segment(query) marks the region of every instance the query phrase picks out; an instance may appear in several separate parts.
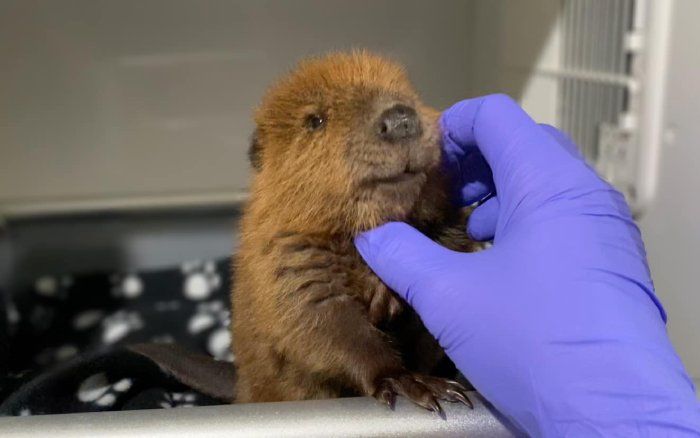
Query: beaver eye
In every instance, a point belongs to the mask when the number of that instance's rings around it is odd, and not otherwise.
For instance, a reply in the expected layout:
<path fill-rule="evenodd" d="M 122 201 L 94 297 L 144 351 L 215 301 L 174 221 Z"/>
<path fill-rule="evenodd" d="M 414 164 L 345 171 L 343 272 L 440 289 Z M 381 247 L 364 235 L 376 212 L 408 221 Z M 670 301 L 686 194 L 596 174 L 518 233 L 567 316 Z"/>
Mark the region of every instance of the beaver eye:
<path fill-rule="evenodd" d="M 306 124 L 310 130 L 317 130 L 324 126 L 326 121 L 325 117 L 323 115 L 313 114 L 314 115 L 309 115 L 306 120 Z"/>

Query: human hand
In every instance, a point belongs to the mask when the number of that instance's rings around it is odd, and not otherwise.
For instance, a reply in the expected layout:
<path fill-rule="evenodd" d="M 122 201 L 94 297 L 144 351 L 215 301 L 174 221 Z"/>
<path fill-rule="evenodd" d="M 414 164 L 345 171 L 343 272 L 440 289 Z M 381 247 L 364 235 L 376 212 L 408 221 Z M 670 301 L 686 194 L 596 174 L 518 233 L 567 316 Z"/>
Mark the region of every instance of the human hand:
<path fill-rule="evenodd" d="M 465 376 L 498 409 L 531 435 L 578 435 L 700 431 L 700 411 L 693 386 L 667 336 L 664 310 L 655 296 L 641 236 L 623 196 L 587 166 L 571 141 L 556 129 L 536 124 L 514 101 L 500 94 L 459 102 L 442 115 L 445 159 L 459 177 L 460 201 L 466 206 L 490 193 L 494 195 L 472 213 L 467 232 L 476 239 L 494 241 L 491 249 L 469 255 L 450 251 L 433 242 L 405 223 L 390 223 L 357 237 L 356 245 L 366 262 L 388 286 L 415 308 L 425 324 Z"/>

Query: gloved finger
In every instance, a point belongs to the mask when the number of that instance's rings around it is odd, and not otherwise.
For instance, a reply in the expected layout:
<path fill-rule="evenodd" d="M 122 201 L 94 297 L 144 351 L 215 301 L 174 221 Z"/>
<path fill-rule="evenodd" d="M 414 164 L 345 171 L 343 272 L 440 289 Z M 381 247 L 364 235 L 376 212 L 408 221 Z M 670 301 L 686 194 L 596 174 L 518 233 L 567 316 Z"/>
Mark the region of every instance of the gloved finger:
<path fill-rule="evenodd" d="M 394 291 L 412 305 L 421 300 L 421 295 L 428 293 L 434 288 L 434 280 L 441 278 L 446 268 L 458 253 L 447 249 L 434 242 L 414 228 L 407 224 L 400 222 L 391 222 L 370 231 L 361 234 L 355 238 L 355 244 L 360 254 L 373 271 Z"/>
<path fill-rule="evenodd" d="M 413 307 L 427 328 L 448 353 L 472 335 L 459 321 L 467 320 L 479 327 L 480 311 L 491 296 L 493 286 L 504 274 L 504 269 L 495 250 L 487 250 L 469 254 L 452 251 L 439 245 L 405 223 L 392 222 L 355 237 L 355 244 L 362 257 L 376 274 L 393 290 Z M 470 287 L 464 287 L 465 283 L 469 283 Z"/>
<path fill-rule="evenodd" d="M 467 229 L 468 234 L 473 240 L 482 241 L 492 240 L 495 234 L 498 217 L 499 213 L 500 205 L 498 197 L 494 196 L 479 206 L 470 214 Z"/>
<path fill-rule="evenodd" d="M 482 154 L 477 150 L 467 155 L 461 164 L 462 173 L 460 179 L 460 205 L 465 206 L 470 205 L 483 199 L 496 192 L 491 171 Z"/>
<path fill-rule="evenodd" d="M 494 193 L 495 189 L 492 173 L 488 164 L 479 150 L 475 148 L 468 152 L 466 152 L 448 138 L 443 138 L 443 147 L 445 162 L 448 171 L 455 179 L 457 196 L 456 203 L 461 206 L 467 206 L 479 201 Z"/>
<path fill-rule="evenodd" d="M 510 97 L 503 95 L 492 95 L 461 101 L 444 112 L 442 119 L 445 154 L 456 159 L 465 157 L 476 148 L 480 150 L 492 170 L 497 191 L 504 193 L 509 191 L 507 185 L 520 187 L 529 182 L 534 174 L 543 175 L 550 169 L 561 169 L 563 164 L 570 161 L 572 157 L 560 147 L 556 147 L 556 141 L 540 126 L 514 101 Z M 540 182 L 546 181 L 541 177 Z"/>
<path fill-rule="evenodd" d="M 584 160 L 584 158 L 580 151 L 578 147 L 568 135 L 554 126 L 547 124 L 540 124 L 541 127 L 553 138 L 568 152 L 574 157 L 581 160 Z"/>

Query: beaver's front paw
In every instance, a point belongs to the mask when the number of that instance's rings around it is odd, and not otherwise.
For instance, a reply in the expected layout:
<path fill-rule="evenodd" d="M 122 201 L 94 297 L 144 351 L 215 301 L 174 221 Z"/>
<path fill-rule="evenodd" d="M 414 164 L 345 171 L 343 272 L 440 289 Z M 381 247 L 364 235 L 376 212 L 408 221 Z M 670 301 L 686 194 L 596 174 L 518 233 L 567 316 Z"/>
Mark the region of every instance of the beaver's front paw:
<path fill-rule="evenodd" d="M 396 394 L 407 397 L 416 404 L 426 409 L 442 414 L 442 409 L 438 401 L 460 402 L 473 409 L 473 405 L 466 394 L 466 388 L 456 381 L 435 377 L 406 372 L 395 375 L 384 377 L 378 380 L 373 396 L 393 409 Z"/>
<path fill-rule="evenodd" d="M 382 323 L 392 321 L 403 309 L 403 305 L 399 298 L 385 285 L 376 278 L 372 296 L 370 297 L 368 310 L 369 320 L 372 324 L 376 326 Z"/>

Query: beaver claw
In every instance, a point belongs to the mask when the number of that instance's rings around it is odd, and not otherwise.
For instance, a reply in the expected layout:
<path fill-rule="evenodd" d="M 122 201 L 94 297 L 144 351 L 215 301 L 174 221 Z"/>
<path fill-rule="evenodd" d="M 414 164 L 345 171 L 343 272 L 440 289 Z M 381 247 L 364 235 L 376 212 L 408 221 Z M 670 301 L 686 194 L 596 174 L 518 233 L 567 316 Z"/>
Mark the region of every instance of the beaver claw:
<path fill-rule="evenodd" d="M 466 394 L 466 387 L 455 381 L 436 377 L 407 373 L 381 378 L 376 386 L 374 397 L 393 409 L 397 393 L 408 398 L 419 406 L 443 416 L 444 412 L 438 401 L 460 402 L 472 409 L 473 405 Z"/>

